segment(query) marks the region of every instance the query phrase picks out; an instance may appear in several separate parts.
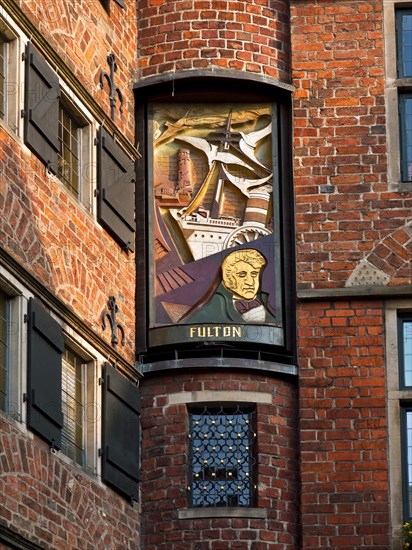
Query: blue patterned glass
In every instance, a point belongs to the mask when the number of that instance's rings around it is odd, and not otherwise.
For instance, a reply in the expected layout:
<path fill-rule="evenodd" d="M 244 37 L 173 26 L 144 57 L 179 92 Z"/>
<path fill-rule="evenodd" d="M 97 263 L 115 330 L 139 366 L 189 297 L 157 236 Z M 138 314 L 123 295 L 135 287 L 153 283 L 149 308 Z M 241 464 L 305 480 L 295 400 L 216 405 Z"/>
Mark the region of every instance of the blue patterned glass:
<path fill-rule="evenodd" d="M 245 507 L 253 505 L 255 489 L 254 480 L 255 461 L 254 456 L 254 445 L 256 434 L 254 427 L 254 416 L 252 412 L 241 408 L 230 409 L 205 407 L 200 410 L 193 410 L 190 414 L 190 467 L 189 478 L 190 504 L 194 507 Z"/>

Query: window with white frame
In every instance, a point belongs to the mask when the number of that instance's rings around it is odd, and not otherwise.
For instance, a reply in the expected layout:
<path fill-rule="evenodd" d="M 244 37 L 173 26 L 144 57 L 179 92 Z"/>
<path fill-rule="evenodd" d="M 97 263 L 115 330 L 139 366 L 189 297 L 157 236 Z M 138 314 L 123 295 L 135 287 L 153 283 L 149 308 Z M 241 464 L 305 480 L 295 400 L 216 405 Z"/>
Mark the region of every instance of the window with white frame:
<path fill-rule="evenodd" d="M 406 522 L 412 519 L 412 402 L 407 398 L 401 401 L 400 406 L 401 448 L 402 459 L 403 511 L 403 518 Z M 401 389 L 412 389 L 412 314 L 405 313 L 398 316 L 398 343 L 399 363 L 400 385 Z"/>
<path fill-rule="evenodd" d="M 71 103 L 64 95 L 59 102 L 58 133 L 59 146 L 58 159 L 57 174 L 59 178 L 72 195 L 78 199 L 85 205 L 88 210 L 92 210 L 92 191 L 91 187 L 93 175 L 90 171 L 92 164 L 90 160 L 91 151 L 90 146 L 91 141 L 90 134 L 91 129 L 90 124 L 72 102 Z"/>
<path fill-rule="evenodd" d="M 85 205 L 88 210 L 92 212 L 92 186 L 95 179 L 91 136 L 94 120 L 86 107 L 75 95 L 65 82 L 61 80 L 56 72 L 32 43 L 28 41 L 25 51 L 25 95 L 24 118 L 24 141 L 31 151 L 46 165 L 48 172 L 56 175 L 72 195 Z"/>
<path fill-rule="evenodd" d="M 412 519 L 412 299 L 395 299 L 386 301 L 385 310 L 385 336 L 388 416 L 389 436 L 389 452 L 391 499 L 391 516 L 393 548 L 401 548 L 400 541 L 403 522 Z"/>
<path fill-rule="evenodd" d="M 9 312 L 9 299 L 5 292 L 0 289 L 0 410 L 7 411 L 7 403 L 9 375 L 9 334 L 10 317 Z"/>
<path fill-rule="evenodd" d="M 81 163 L 80 150 L 80 126 L 75 117 L 60 103 L 59 110 L 59 133 L 60 151 L 58 157 L 58 175 L 68 189 L 77 197 L 79 196 Z"/>
<path fill-rule="evenodd" d="M 408 0 L 385 0 L 384 5 L 385 62 L 387 130 L 386 134 L 388 150 L 388 181 L 390 189 L 394 191 L 410 191 L 412 183 L 412 3 Z"/>
<path fill-rule="evenodd" d="M 5 40 L 3 35 L 0 35 L 0 117 L 4 119 L 5 113 L 6 107 L 5 109 L 6 101 L 6 71 L 7 61 L 6 63 L 7 55 L 7 44 Z"/>
<path fill-rule="evenodd" d="M 87 342 L 60 319 L 49 313 L 37 299 L 30 299 L 28 305 L 28 331 L 27 422 L 29 428 L 49 443 L 50 447 L 56 450 L 92 474 L 99 474 L 97 450 L 100 445 L 99 430 L 101 426 L 100 401 L 98 387 L 99 370 L 104 359 Z"/>
<path fill-rule="evenodd" d="M 400 383 L 402 388 L 412 388 L 412 314 L 400 314 L 398 320 L 398 339 L 399 360 L 401 380 Z"/>
<path fill-rule="evenodd" d="M 405 182 L 412 182 L 412 92 L 411 88 L 412 68 L 412 9 L 396 9 L 396 29 L 398 93 L 399 114 L 400 146 L 401 180 Z"/>
<path fill-rule="evenodd" d="M 23 382 L 26 372 L 25 362 L 26 358 L 24 323 L 22 321 L 26 312 L 27 305 L 30 294 L 16 279 L 0 266 L 0 408 L 8 417 L 20 421 L 24 418 L 22 410 L 23 405 L 22 398 L 24 390 Z"/>
<path fill-rule="evenodd" d="M 27 427 L 48 443 L 50 447 L 78 464 L 84 469 L 101 477 L 103 481 L 128 498 L 136 500 L 138 495 L 140 434 L 139 424 L 140 410 L 138 386 L 105 361 L 103 357 L 69 326 L 50 312 L 35 297 L 28 300 L 27 320 L 28 324 L 27 389 Z"/>
<path fill-rule="evenodd" d="M 99 441 L 98 429 L 100 425 L 100 409 L 99 398 L 97 394 L 98 364 L 95 358 L 77 343 L 74 339 L 65 337 L 65 345 L 61 362 L 62 376 L 61 395 L 63 419 L 63 424 L 61 432 L 61 452 L 91 473 L 97 473 L 97 465 L 96 458 Z"/>
<path fill-rule="evenodd" d="M 98 221 L 125 250 L 134 252 L 135 228 L 134 195 L 135 191 L 135 162 L 121 145 L 115 135 L 100 127 L 95 141 L 91 138 L 98 125 L 86 107 L 59 76 L 33 43 L 27 42 L 25 52 L 25 88 L 24 121 L 24 141 L 28 148 L 45 164 L 47 171 L 58 177 L 70 192 L 84 204 L 88 210 L 92 212 L 93 187 L 96 182 L 97 207 L 96 212 Z"/>
<path fill-rule="evenodd" d="M 18 63 L 18 54 L 19 46 L 17 37 L 8 25 L 0 18 L 0 119 L 4 121 L 13 132 L 18 133 L 19 92 Z"/>
<path fill-rule="evenodd" d="M 410 521 L 412 518 L 412 404 L 408 405 L 402 405 L 401 410 L 401 430 L 402 452 L 402 463 L 403 495 L 403 517 L 404 521 Z"/>
<path fill-rule="evenodd" d="M 62 452 L 79 464 L 83 466 L 85 463 L 85 430 L 84 426 L 85 410 L 85 392 L 84 367 L 82 359 L 70 349 L 66 347 L 63 354 L 62 365 L 62 403 L 63 417 L 62 440 Z"/>

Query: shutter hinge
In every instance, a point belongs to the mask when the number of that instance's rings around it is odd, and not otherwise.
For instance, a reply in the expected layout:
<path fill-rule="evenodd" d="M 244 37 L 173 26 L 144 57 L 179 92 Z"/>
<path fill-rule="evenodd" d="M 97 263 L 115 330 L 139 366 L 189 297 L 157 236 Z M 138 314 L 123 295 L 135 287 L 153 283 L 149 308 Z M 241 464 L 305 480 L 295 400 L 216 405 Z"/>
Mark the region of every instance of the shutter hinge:
<path fill-rule="evenodd" d="M 26 58 L 26 54 L 24 51 L 22 54 L 22 61 L 26 61 L 27 57 Z"/>
<path fill-rule="evenodd" d="M 98 380 L 98 382 L 99 386 L 105 385 L 104 384 L 104 378 L 101 378 L 101 376 Z"/>
<path fill-rule="evenodd" d="M 52 439 L 50 447 L 50 451 L 52 454 L 56 454 L 58 450 L 55 445 L 54 443 L 54 439 Z"/>
<path fill-rule="evenodd" d="M 104 453 L 103 449 L 101 448 L 99 448 L 98 451 L 98 457 L 102 457 Z"/>
<path fill-rule="evenodd" d="M 122 250 L 128 253 L 129 252 L 133 251 L 132 250 L 131 242 L 129 240 L 125 245 L 121 246 Z"/>
<path fill-rule="evenodd" d="M 96 137 L 94 139 L 94 144 L 96 147 L 99 143 L 99 139 L 100 138 Z"/>
<path fill-rule="evenodd" d="M 100 190 L 96 189 L 94 191 L 94 197 L 98 197 L 99 195 L 99 191 Z"/>
<path fill-rule="evenodd" d="M 27 403 L 29 401 L 27 393 L 23 393 L 23 403 Z"/>
<path fill-rule="evenodd" d="M 26 116 L 26 112 L 23 108 L 21 111 L 21 118 L 25 118 Z"/>

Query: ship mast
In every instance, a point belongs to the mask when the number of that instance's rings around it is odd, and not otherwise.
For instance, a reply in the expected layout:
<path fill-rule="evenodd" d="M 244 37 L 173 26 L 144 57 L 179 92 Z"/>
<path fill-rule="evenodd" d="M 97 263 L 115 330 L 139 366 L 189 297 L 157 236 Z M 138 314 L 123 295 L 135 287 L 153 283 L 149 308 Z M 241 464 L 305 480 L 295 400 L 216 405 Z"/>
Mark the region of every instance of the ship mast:
<path fill-rule="evenodd" d="M 224 187 L 225 174 L 222 163 L 219 163 L 219 169 L 217 185 L 214 199 L 212 204 L 211 213 L 211 219 L 218 219 L 220 214 L 220 205 Z M 228 117 L 223 137 L 221 140 L 220 145 L 218 151 L 229 151 L 230 142 L 234 140 L 231 137 L 231 130 L 232 110 L 231 110 Z"/>

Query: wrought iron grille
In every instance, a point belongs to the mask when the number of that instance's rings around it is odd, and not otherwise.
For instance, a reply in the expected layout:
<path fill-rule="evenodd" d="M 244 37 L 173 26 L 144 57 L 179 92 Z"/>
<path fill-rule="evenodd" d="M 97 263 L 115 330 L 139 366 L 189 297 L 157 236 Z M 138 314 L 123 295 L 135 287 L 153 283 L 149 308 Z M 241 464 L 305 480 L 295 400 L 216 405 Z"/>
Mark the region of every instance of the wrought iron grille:
<path fill-rule="evenodd" d="M 256 490 L 255 479 L 255 444 L 256 438 L 255 415 L 251 407 L 204 407 L 190 410 L 189 456 L 190 460 L 189 482 L 190 506 L 195 507 L 253 507 Z"/>

